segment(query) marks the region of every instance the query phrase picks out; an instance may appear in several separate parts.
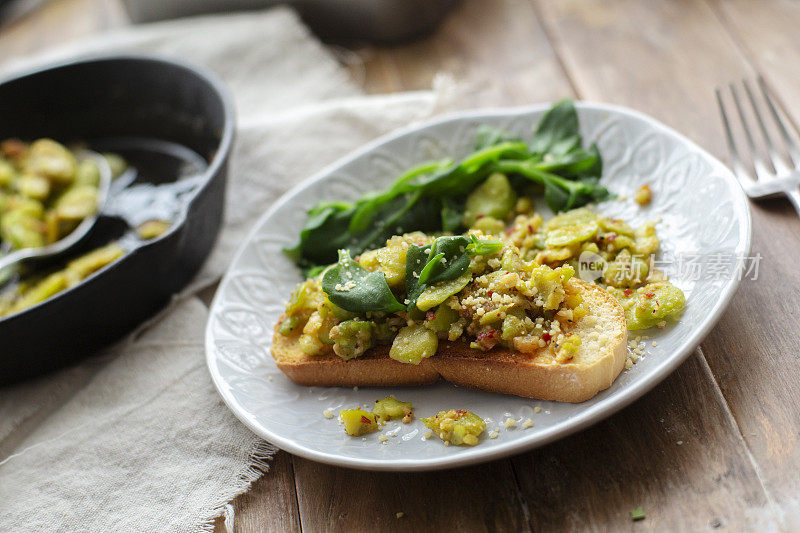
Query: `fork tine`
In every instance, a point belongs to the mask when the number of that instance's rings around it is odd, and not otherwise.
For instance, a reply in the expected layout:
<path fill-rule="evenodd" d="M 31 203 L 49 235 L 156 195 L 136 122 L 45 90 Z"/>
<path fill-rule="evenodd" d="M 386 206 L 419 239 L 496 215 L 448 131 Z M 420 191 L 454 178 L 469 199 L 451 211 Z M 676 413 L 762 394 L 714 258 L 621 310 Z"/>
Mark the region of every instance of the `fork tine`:
<path fill-rule="evenodd" d="M 782 120 L 779 115 L 767 88 L 763 77 L 759 75 L 757 81 L 763 96 L 776 123 L 785 146 L 795 167 L 800 167 L 800 150 L 798 150 L 797 144 L 793 141 Z"/>
<path fill-rule="evenodd" d="M 719 88 L 715 88 L 715 92 L 725 132 L 732 166 L 734 173 L 740 181 L 745 182 L 753 179 L 745 169 L 736 147 L 732 132 Z"/>
<path fill-rule="evenodd" d="M 786 173 L 790 170 L 776 150 L 764 122 L 749 83 L 745 78 L 743 84 L 760 130 L 766 144 L 768 153 L 773 167 L 777 174 L 782 174 Z"/>
<path fill-rule="evenodd" d="M 761 157 L 757 151 L 755 145 L 746 116 L 744 112 L 736 89 L 734 85 L 730 83 L 730 90 L 742 124 L 745 136 L 751 155 L 757 180 L 765 179 L 772 174 L 765 165 Z"/>

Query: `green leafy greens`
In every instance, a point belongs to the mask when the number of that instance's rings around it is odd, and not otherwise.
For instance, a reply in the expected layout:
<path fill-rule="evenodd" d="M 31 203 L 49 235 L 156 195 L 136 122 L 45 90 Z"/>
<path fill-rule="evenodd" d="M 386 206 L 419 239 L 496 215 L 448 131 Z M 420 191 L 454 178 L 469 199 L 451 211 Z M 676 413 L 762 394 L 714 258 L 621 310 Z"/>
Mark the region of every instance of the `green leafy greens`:
<path fill-rule="evenodd" d="M 390 289 L 382 272 L 378 271 L 369 272 L 351 257 L 347 249 L 339 250 L 339 262 L 324 272 L 322 279 L 322 288 L 332 303 L 345 310 L 362 315 L 370 311 L 393 312 L 404 310 L 413 311 L 416 306 L 416 301 L 426 288 L 438 283 L 457 279 L 469 269 L 470 256 L 492 254 L 499 251 L 503 245 L 500 241 L 488 239 L 478 239 L 473 235 L 468 238 L 464 236 L 443 236 L 424 246 L 410 244 L 406 258 L 406 275 L 405 284 L 407 304 L 400 304 Z"/>
<path fill-rule="evenodd" d="M 452 280 L 458 278 L 468 269 L 470 262 L 467 246 L 472 242 L 465 236 L 445 236 L 436 238 L 433 243 L 422 246 L 416 245 L 410 245 L 407 253 L 405 286 L 409 310 L 413 310 L 416 306 L 416 301 L 425 289 L 427 287 L 439 282 Z"/>
<path fill-rule="evenodd" d="M 346 249 L 353 255 L 382 246 L 390 236 L 411 231 L 446 232 L 458 233 L 463 230 L 462 219 L 465 197 L 492 173 L 499 172 L 508 175 L 517 190 L 528 191 L 532 183 L 543 192 L 545 201 L 554 212 L 567 210 L 608 198 L 611 194 L 598 182 L 602 172 L 602 160 L 595 143 L 583 149 L 576 110 L 571 100 L 562 100 L 554 105 L 541 119 L 529 144 L 507 132 L 484 125 L 478 128 L 474 152 L 459 162 L 446 159 L 424 163 L 411 169 L 399 177 L 388 190 L 366 194 L 354 203 L 336 202 L 321 203 L 311 209 L 297 246 L 286 251 L 303 269 L 309 269 L 333 263 L 339 249 Z"/>
<path fill-rule="evenodd" d="M 377 271 L 369 272 L 350 257 L 350 253 L 344 249 L 339 251 L 339 262 L 323 273 L 321 287 L 332 303 L 344 310 L 359 314 L 363 314 L 369 311 L 395 312 L 406 309 L 404 305 L 398 302 L 388 285 L 384 273 Z"/>

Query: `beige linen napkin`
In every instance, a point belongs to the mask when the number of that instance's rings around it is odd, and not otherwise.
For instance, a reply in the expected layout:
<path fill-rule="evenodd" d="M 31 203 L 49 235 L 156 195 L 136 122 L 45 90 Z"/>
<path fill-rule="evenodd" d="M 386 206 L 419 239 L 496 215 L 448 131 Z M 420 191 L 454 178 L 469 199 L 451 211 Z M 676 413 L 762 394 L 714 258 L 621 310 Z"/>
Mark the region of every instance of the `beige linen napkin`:
<path fill-rule="evenodd" d="M 244 491 L 266 469 L 274 448 L 253 435 L 230 414 L 216 393 L 206 370 L 203 340 L 208 310 L 193 293 L 219 278 L 245 234 L 261 214 L 288 188 L 374 137 L 447 108 L 447 91 L 420 92 L 380 97 L 364 97 L 324 47 L 315 41 L 290 10 L 279 9 L 261 13 L 202 18 L 139 27 L 33 59 L 25 64 L 100 52 L 123 51 L 172 55 L 205 64 L 220 74 L 233 91 L 239 114 L 239 126 L 228 186 L 225 223 L 219 242 L 199 276 L 171 307 L 135 334 L 96 357 L 70 369 L 0 391 L 0 528 L 4 531 L 209 531 L 227 502 Z M 3 68 L 7 73 L 24 65 L 18 61 Z"/>

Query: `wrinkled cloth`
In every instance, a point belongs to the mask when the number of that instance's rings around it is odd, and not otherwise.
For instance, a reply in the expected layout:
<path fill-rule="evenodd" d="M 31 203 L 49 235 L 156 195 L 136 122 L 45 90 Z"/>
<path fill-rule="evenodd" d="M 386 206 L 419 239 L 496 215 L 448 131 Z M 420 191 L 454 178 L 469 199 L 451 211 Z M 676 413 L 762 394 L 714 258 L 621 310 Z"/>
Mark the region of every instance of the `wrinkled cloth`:
<path fill-rule="evenodd" d="M 315 40 L 290 10 L 276 9 L 265 12 L 209 17 L 140 26 L 38 56 L 0 65 L 3 75 L 40 63 L 113 52 L 153 53 L 201 63 L 216 71 L 230 87 L 238 112 L 238 132 L 229 177 L 225 219 L 219 241 L 199 275 L 168 309 L 123 341 L 79 365 L 36 380 L 0 390 L 0 529 L 5 531 L 209 531 L 227 504 L 264 472 L 275 449 L 250 432 L 228 410 L 214 389 L 205 366 L 204 330 L 209 311 L 195 293 L 218 280 L 251 226 L 283 192 L 367 141 L 403 125 L 426 118 L 449 106 L 447 89 L 381 96 L 365 96 L 327 49 Z"/>

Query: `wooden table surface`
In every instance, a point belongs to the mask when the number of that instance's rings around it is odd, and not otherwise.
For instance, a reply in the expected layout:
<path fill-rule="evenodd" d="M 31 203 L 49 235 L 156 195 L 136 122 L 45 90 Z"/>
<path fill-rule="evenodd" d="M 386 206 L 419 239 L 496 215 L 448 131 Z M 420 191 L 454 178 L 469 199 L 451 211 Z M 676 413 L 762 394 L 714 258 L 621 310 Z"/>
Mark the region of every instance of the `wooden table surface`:
<path fill-rule="evenodd" d="M 279 452 L 267 473 L 235 502 L 235 531 L 404 530 L 659 530 L 800 530 L 800 300 L 799 296 L 800 221 L 787 200 L 778 199 L 753 205 L 753 252 L 763 256 L 757 281 L 744 281 L 720 323 L 678 370 L 634 405 L 581 433 L 529 453 L 479 466 L 442 472 L 407 474 L 362 472 L 327 466 Z M 564 96 L 626 105 L 647 113 L 682 132 L 722 159 L 727 156 L 712 89 L 730 81 L 762 74 L 794 118 L 800 118 L 800 3 L 787 0 L 674 0 L 670 1 L 600 0 L 464 0 L 434 35 L 409 44 L 386 48 L 356 48 L 347 66 L 368 92 L 379 93 L 427 88 L 437 72 L 447 72 L 476 88 L 469 105 L 513 105 L 555 100 Z M 117 0 L 58 0 L 0 32 L 0 54 L 8 57 L 129 23 Z M 632 523 L 628 511 L 642 505 L 647 519 Z"/>

